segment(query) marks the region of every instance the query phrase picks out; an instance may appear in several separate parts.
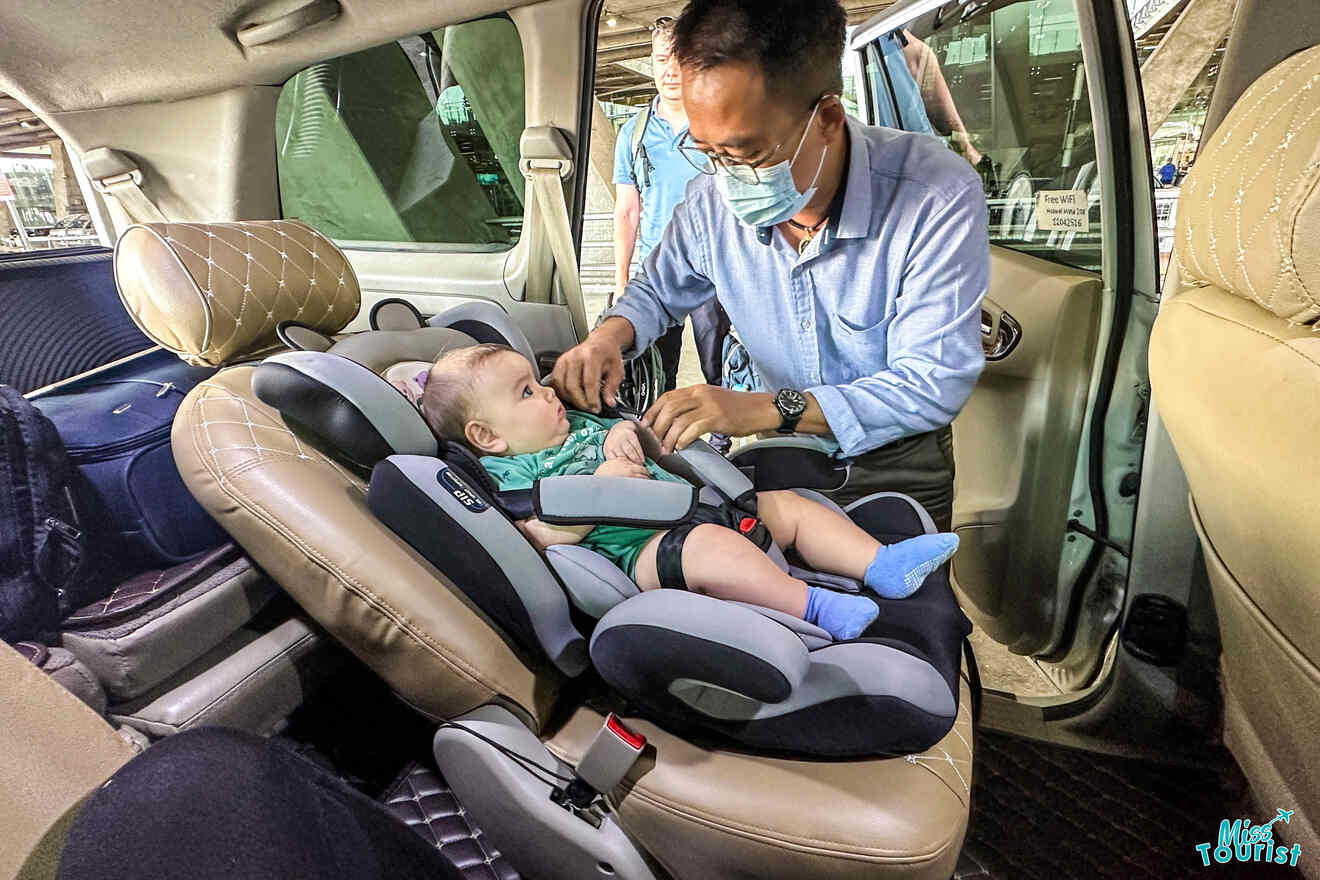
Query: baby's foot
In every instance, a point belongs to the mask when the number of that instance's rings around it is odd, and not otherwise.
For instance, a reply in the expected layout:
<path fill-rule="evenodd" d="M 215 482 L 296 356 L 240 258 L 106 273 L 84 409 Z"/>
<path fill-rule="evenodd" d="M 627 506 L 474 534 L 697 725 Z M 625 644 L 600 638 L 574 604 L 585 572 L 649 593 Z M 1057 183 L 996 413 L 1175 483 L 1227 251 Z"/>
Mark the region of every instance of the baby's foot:
<path fill-rule="evenodd" d="M 955 553 L 959 545 L 959 538 L 950 532 L 918 536 L 892 545 L 882 546 L 865 573 L 864 583 L 884 598 L 901 599 L 913 594 L 922 584 L 926 578 Z"/>
<path fill-rule="evenodd" d="M 878 617 L 879 607 L 870 599 L 863 596 L 835 592 L 824 588 L 809 586 L 805 620 L 825 630 L 838 642 L 856 638 Z"/>

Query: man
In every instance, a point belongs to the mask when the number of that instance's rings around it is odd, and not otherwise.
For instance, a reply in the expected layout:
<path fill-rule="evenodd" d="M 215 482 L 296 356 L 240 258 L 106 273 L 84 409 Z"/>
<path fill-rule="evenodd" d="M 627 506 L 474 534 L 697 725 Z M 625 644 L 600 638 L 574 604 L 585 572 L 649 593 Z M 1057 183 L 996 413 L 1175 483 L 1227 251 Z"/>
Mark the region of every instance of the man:
<path fill-rule="evenodd" d="M 629 280 L 629 270 L 640 227 L 640 256 L 643 261 L 657 245 L 676 205 L 682 201 L 687 184 L 699 172 L 677 151 L 677 143 L 687 130 L 687 117 L 683 107 L 680 70 L 672 51 L 674 18 L 660 18 L 652 30 L 652 73 L 658 93 L 647 109 L 624 124 L 617 138 L 614 179 L 616 190 L 614 220 L 615 296 L 621 296 Z M 721 345 L 730 325 L 717 301 L 713 299 L 692 311 L 691 318 L 701 368 L 708 383 L 721 384 Z M 682 344 L 682 322 L 677 323 L 657 340 L 665 371 L 665 390 L 675 389 Z"/>
<path fill-rule="evenodd" d="M 1169 187 L 1173 185 L 1178 173 L 1178 168 L 1174 163 L 1172 158 L 1169 158 L 1165 164 L 1159 169 L 1159 180 L 1162 186 Z"/>
<path fill-rule="evenodd" d="M 603 323 L 556 364 L 553 381 L 572 405 L 593 410 L 613 400 L 622 371 L 621 355 L 647 344 L 698 306 L 716 297 L 728 312 L 769 391 L 746 393 L 700 385 L 664 394 L 644 416 L 668 449 L 681 448 L 708 430 L 741 436 L 777 430 L 831 436 L 841 455 L 853 459 L 850 478 L 833 498 L 844 502 L 880 490 L 906 491 L 924 504 L 943 530 L 951 524 L 953 468 L 951 422 L 970 394 L 984 363 L 980 337 L 980 304 L 988 285 L 989 261 L 986 208 L 980 180 L 969 164 L 933 137 L 861 125 L 847 118 L 839 98 L 845 15 L 837 0 L 692 0 L 676 24 L 675 41 L 690 129 L 683 146 L 699 170 L 659 244 Z"/>

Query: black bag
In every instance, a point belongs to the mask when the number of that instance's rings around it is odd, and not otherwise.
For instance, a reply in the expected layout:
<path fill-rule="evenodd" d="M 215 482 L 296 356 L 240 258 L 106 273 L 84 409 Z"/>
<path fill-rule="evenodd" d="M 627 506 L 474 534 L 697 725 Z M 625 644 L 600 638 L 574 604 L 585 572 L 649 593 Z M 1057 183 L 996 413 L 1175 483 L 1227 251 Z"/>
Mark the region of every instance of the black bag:
<path fill-rule="evenodd" d="M 190 366 L 164 350 L 33 401 L 56 427 L 79 474 L 78 499 L 86 499 L 84 525 L 103 552 L 99 565 L 115 582 L 148 569 L 172 566 L 223 544 L 229 538 L 193 498 L 179 476 L 169 438 L 175 413 L 188 391 L 213 373 L 213 369 Z"/>
<path fill-rule="evenodd" d="M 92 600 L 101 592 L 99 579 L 83 576 L 90 556 L 86 537 L 81 529 L 71 486 L 74 470 L 55 427 L 12 387 L 0 385 L 0 638 L 11 643 L 50 631 L 65 614 Z"/>

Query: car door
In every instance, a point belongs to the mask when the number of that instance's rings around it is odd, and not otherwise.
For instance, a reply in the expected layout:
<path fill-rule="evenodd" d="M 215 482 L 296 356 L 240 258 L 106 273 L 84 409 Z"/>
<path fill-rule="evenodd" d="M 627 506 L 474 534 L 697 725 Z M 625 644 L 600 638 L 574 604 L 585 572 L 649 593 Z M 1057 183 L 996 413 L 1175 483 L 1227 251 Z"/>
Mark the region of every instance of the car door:
<path fill-rule="evenodd" d="M 876 123 L 939 137 L 977 169 L 985 188 L 991 240 L 991 283 L 981 317 L 987 364 L 974 393 L 954 423 L 957 476 L 953 520 L 962 544 L 953 564 L 953 580 L 969 614 L 992 638 L 1016 652 L 1055 662 L 1051 675 L 1064 690 L 1079 688 L 1093 679 L 1121 607 L 1144 424 L 1144 349 L 1156 284 L 1150 183 L 1145 174 L 1145 130 L 1129 25 L 1122 4 L 1113 0 L 997 0 L 973 2 L 900 2 L 858 28 L 850 44 L 864 72 L 863 114 Z"/>

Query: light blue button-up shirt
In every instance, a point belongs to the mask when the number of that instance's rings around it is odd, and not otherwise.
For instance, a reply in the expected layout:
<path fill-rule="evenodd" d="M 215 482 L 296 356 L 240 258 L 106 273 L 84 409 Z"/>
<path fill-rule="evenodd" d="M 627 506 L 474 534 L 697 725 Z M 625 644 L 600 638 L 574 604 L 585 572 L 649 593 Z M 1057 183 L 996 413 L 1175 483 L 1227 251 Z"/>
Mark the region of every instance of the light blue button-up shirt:
<path fill-rule="evenodd" d="M 842 208 L 801 254 L 777 232 L 744 228 L 722 201 L 711 175 L 694 178 L 657 247 L 609 314 L 629 319 L 637 336 L 632 356 L 713 296 L 722 304 L 755 363 L 766 389 L 793 388 L 810 392 L 818 402 L 843 455 L 855 456 L 905 436 L 949 425 L 968 398 L 984 365 L 979 310 L 989 282 L 987 210 L 979 177 L 965 160 L 931 137 L 847 121 L 850 153 Z"/>

